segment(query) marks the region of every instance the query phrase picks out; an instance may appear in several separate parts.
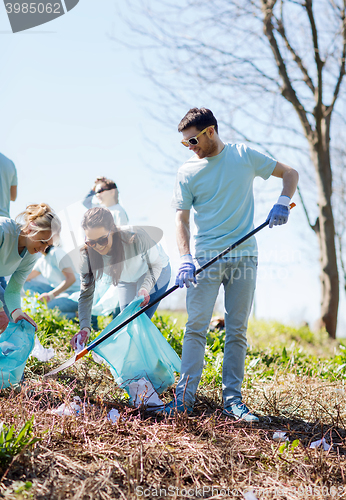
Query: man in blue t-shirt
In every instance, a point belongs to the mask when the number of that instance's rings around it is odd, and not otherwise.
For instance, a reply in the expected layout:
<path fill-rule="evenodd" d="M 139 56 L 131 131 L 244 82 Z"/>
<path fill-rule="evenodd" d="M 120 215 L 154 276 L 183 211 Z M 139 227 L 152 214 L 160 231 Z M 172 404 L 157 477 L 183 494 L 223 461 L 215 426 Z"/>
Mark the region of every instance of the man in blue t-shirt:
<path fill-rule="evenodd" d="M 219 260 L 196 277 L 195 263 L 190 252 L 190 231 L 189 224 L 190 210 L 194 207 L 194 217 L 197 233 L 195 237 L 195 257 L 199 267 L 252 230 L 254 213 L 253 180 L 257 176 L 267 179 L 272 175 L 283 179 L 283 188 L 278 200 L 269 214 L 269 227 L 286 223 L 289 215 L 289 204 L 298 184 L 298 173 L 293 169 L 242 144 L 224 144 L 219 137 L 217 122 L 211 110 L 194 108 L 187 113 L 178 126 L 178 131 L 183 134 L 182 144 L 195 153 L 178 171 L 172 204 L 176 211 L 177 244 L 182 258 L 175 284 L 188 287 L 186 303 L 188 315 L 182 355 L 181 375 L 176 390 L 176 399 L 167 404 L 163 412 L 169 415 L 177 412 L 192 412 L 196 393 L 203 367 L 207 331 L 220 286 L 224 285 L 225 297 L 225 324 L 226 332 L 223 367 L 223 392 L 224 412 L 226 416 L 251 422 L 258 421 L 242 401 L 241 388 L 244 375 L 244 365 L 247 346 L 246 331 L 254 294 L 257 269 L 257 247 L 255 238 L 251 237 L 233 251 Z"/>

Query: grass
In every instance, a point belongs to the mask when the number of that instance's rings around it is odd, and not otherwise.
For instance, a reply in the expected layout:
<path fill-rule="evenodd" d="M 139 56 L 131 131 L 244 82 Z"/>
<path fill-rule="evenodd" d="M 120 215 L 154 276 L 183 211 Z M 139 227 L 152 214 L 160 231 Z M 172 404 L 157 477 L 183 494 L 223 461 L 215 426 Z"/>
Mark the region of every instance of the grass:
<path fill-rule="evenodd" d="M 30 358 L 25 371 L 25 382 L 20 388 L 6 389 L 0 393 L 0 413 L 8 428 L 12 427 L 18 432 L 34 415 L 33 436 L 38 441 L 20 451 L 5 465 L 0 464 L 1 480 L 0 495 L 10 499 L 27 498 L 60 500 L 68 498 L 73 499 L 203 498 L 244 499 L 244 493 L 253 491 L 256 498 L 281 499 L 312 499 L 346 498 L 346 399 L 345 386 L 346 350 L 342 344 L 329 340 L 324 331 L 315 335 L 307 327 L 295 328 L 272 322 L 254 321 L 250 323 L 248 337 L 249 344 L 243 388 L 244 401 L 260 416 L 260 423 L 251 425 L 227 420 L 222 415 L 222 391 L 221 387 L 224 331 L 209 332 L 203 373 L 193 416 L 179 415 L 170 420 L 131 407 L 124 392 L 115 385 L 108 369 L 86 357 L 55 379 L 43 379 L 41 375 L 72 355 L 68 340 L 78 329 L 77 325 L 42 307 L 34 318 L 39 324 L 39 336 L 43 345 L 57 349 L 57 357 L 45 364 Z M 185 319 L 181 313 L 162 311 L 153 320 L 168 340 L 180 355 Z M 58 417 L 50 412 L 60 404 L 71 402 L 77 394 L 82 400 L 82 411 L 76 416 Z M 328 451 L 310 448 L 311 442 L 324 438 L 333 447 Z M 110 408 L 117 408 L 122 417 L 113 425 L 105 418 Z M 273 440 L 273 433 L 278 430 L 285 431 L 288 441 L 281 443 Z M 168 401 L 175 393 L 171 387 L 162 397 Z M 109 319 L 98 318 L 105 325 Z"/>

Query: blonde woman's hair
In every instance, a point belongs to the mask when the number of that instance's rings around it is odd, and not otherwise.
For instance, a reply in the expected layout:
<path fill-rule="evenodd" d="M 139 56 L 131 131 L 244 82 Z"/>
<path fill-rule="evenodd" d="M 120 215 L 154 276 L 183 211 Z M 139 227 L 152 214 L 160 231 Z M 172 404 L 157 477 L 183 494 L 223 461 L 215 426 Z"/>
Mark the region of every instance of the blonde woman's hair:
<path fill-rule="evenodd" d="M 16 217 L 16 221 L 20 223 L 22 227 L 22 232 L 27 232 L 29 228 L 35 230 L 37 235 L 37 233 L 43 231 L 51 231 L 52 236 L 59 236 L 61 229 L 61 224 L 60 220 L 48 204 L 44 203 L 38 204 L 32 204 L 27 206 L 25 211 L 21 213 Z"/>

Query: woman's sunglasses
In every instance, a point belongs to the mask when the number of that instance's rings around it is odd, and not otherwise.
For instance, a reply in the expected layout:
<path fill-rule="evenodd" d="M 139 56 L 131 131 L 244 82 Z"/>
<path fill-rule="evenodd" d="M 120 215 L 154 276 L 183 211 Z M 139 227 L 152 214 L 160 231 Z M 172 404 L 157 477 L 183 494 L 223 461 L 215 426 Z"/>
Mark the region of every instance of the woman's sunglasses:
<path fill-rule="evenodd" d="M 109 231 L 109 233 L 105 236 L 103 236 L 95 240 L 85 239 L 85 241 L 86 245 L 92 248 L 93 248 L 97 245 L 104 247 L 108 244 L 108 238 L 111 231 Z"/>
<path fill-rule="evenodd" d="M 215 125 L 210 125 L 204 129 L 195 136 L 185 140 L 182 140 L 181 142 L 185 147 L 193 146 L 197 145 L 199 143 L 198 138 L 199 137 L 206 132 L 207 129 L 211 127 L 215 128 Z"/>

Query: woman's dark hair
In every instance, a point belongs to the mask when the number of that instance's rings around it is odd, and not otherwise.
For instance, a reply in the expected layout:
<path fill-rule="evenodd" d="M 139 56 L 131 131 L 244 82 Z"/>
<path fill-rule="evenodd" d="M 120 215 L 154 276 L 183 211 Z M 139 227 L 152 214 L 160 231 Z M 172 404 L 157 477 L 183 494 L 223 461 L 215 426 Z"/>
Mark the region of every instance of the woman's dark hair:
<path fill-rule="evenodd" d="M 112 240 L 110 266 L 110 274 L 114 285 L 118 284 L 124 264 L 124 249 L 120 229 L 115 224 L 112 214 L 108 209 L 100 207 L 95 207 L 88 210 L 84 215 L 82 222 L 82 227 L 84 230 L 98 227 L 103 227 L 112 233 Z M 89 286 L 93 281 L 102 277 L 104 270 L 104 265 L 102 255 L 92 248 L 85 245 L 82 251 L 86 253 L 89 270 L 87 274 L 87 286 Z"/>

